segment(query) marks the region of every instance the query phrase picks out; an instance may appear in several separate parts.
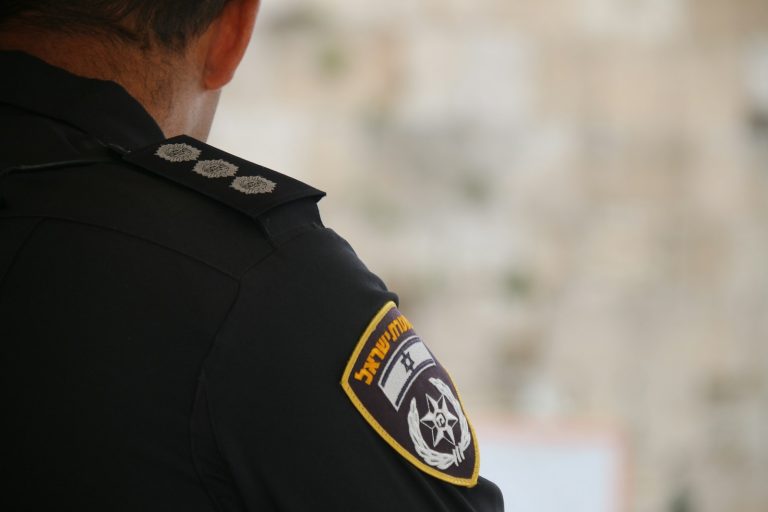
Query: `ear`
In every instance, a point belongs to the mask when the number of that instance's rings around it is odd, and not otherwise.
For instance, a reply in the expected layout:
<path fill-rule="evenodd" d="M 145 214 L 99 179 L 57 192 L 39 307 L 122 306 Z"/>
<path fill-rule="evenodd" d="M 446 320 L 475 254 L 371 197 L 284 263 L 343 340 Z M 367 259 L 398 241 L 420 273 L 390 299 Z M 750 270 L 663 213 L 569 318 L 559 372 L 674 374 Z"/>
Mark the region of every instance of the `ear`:
<path fill-rule="evenodd" d="M 202 82 L 203 87 L 208 90 L 220 89 L 231 80 L 249 44 L 259 6 L 259 0 L 229 0 L 224 7 L 220 15 L 210 26 L 202 39 L 206 41 Z"/>

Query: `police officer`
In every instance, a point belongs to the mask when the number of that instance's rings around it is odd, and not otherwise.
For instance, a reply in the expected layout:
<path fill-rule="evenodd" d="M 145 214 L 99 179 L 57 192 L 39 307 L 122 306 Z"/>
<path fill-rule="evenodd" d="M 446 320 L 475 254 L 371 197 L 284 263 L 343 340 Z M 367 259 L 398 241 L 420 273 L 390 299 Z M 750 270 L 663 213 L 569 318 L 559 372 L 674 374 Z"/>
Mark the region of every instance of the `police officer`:
<path fill-rule="evenodd" d="M 479 455 L 476 436 L 452 380 L 398 306 L 396 296 L 360 262 L 346 242 L 321 223 L 316 205 L 322 191 L 204 144 L 222 87 L 231 79 L 248 44 L 258 6 L 258 0 L 20 0 L 0 3 L 0 368 L 3 436 L 0 460 L 5 473 L 0 500 L 1 510 L 154 511 L 351 511 L 502 510 L 499 489 L 479 476 Z"/>

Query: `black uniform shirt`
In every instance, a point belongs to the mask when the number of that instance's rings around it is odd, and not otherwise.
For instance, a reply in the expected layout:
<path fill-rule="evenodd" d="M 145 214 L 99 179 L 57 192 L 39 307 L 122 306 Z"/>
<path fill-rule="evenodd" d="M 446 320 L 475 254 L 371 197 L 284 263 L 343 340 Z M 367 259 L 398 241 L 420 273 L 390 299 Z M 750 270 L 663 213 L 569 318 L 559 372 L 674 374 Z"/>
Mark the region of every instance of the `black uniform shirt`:
<path fill-rule="evenodd" d="M 77 77 L 22 53 L 0 53 L 0 381 L 3 432 L 0 459 L 4 471 L 1 510 L 158 511 L 357 511 L 501 510 L 501 496 L 494 485 L 477 476 L 476 439 L 446 373 L 393 303 L 397 299 L 357 258 L 345 241 L 322 225 L 315 204 L 322 192 L 188 138 L 166 141 L 154 120 L 117 84 Z"/>

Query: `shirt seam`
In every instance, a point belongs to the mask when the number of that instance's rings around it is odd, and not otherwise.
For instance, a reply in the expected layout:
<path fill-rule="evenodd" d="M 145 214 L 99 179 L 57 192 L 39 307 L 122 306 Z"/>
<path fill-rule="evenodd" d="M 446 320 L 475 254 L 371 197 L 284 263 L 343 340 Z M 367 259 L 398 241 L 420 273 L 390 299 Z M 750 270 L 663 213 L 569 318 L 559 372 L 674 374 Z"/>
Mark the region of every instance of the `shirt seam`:
<path fill-rule="evenodd" d="M 189 260 L 199 263 L 236 281 L 240 280 L 242 276 L 227 271 L 212 263 L 200 258 L 185 253 L 169 245 L 130 232 L 96 223 L 86 222 L 65 217 L 61 217 L 29 215 L 15 215 L 13 216 L 1 216 L 0 220 L 5 219 L 40 219 L 34 229 L 44 222 L 57 221 L 64 223 L 86 226 L 109 232 L 119 234 L 134 239 L 139 240 L 148 244 L 168 251 L 183 257 Z M 249 265 L 247 269 L 251 269 L 253 265 Z M 274 251 L 274 248 L 270 253 Z"/>
<path fill-rule="evenodd" d="M 246 278 L 257 266 L 276 255 L 280 249 L 289 245 L 309 233 L 317 231 L 333 231 L 326 227 L 314 224 L 277 245 L 272 244 L 272 249 L 269 253 L 264 255 L 247 268 L 237 282 L 237 291 L 229 308 L 213 337 L 210 349 L 203 359 L 198 377 L 198 384 L 196 388 L 196 394 L 201 386 L 208 386 L 208 379 L 206 368 L 212 355 L 219 345 L 219 339 L 221 331 L 230 320 L 234 310 L 241 297 L 243 286 L 243 282 Z M 208 419 L 210 423 L 212 436 L 218 452 L 228 469 L 234 488 L 239 492 L 242 500 L 242 492 L 238 486 L 231 463 L 222 449 L 216 426 L 213 399 L 209 393 L 206 399 Z M 208 494 L 212 495 L 205 483 L 195 464 L 196 471 Z M 190 429 L 192 422 L 193 414 L 190 410 Z"/>
<path fill-rule="evenodd" d="M 11 259 L 11 261 L 3 275 L 0 278 L 0 289 L 4 286 L 5 281 L 12 272 L 21 254 L 38 228 L 47 219 L 43 218 L 38 218 L 37 222 L 31 227 Z"/>

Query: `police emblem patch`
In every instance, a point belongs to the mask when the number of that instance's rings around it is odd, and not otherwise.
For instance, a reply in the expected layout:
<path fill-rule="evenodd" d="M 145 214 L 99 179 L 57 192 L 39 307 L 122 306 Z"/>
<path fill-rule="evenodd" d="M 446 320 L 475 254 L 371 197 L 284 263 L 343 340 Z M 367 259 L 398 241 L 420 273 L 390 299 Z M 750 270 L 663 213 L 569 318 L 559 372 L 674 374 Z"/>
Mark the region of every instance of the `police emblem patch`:
<path fill-rule="evenodd" d="M 399 312 L 394 303 L 389 302 L 375 316 L 359 341 L 345 369 L 341 384 L 354 405 L 376 432 L 399 453 L 418 468 L 435 477 L 454 484 L 471 487 L 477 483 L 479 467 L 479 454 L 474 434 L 454 386 L 449 376 L 417 334 L 408 320 Z"/>

